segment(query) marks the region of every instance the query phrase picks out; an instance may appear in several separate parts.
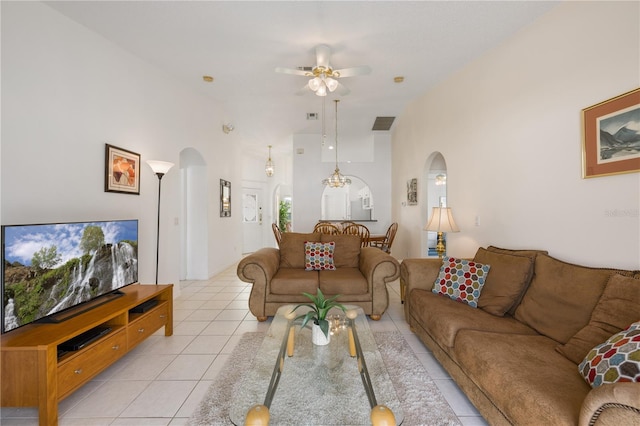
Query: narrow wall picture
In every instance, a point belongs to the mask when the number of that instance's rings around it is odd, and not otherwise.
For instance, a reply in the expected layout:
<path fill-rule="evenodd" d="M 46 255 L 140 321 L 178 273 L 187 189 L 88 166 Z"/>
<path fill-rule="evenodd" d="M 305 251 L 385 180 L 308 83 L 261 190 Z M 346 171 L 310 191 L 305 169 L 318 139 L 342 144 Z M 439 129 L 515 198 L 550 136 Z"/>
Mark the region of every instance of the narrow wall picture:
<path fill-rule="evenodd" d="M 417 200 L 417 178 L 413 178 L 407 181 L 407 204 L 410 205 L 417 205 L 418 201 Z"/>
<path fill-rule="evenodd" d="M 231 182 L 221 179 L 220 180 L 220 217 L 231 217 Z"/>

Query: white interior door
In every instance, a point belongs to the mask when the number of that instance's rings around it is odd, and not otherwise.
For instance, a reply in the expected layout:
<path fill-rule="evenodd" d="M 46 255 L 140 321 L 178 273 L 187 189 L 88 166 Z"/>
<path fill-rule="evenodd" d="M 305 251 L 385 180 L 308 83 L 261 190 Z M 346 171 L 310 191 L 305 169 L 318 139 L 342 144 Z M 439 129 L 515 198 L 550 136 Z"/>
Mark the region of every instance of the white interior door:
<path fill-rule="evenodd" d="M 242 193 L 242 211 L 243 233 L 243 254 L 254 252 L 263 247 L 263 201 L 262 190 L 259 188 L 248 188 L 244 187 Z"/>

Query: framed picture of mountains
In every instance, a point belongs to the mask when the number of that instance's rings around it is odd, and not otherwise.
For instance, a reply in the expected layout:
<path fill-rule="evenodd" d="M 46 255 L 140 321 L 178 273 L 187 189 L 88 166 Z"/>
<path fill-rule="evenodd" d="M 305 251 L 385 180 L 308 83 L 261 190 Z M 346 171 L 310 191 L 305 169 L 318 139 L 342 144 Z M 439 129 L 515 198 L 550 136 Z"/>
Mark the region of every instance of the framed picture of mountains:
<path fill-rule="evenodd" d="M 640 88 L 636 89 L 582 110 L 583 138 L 583 178 L 587 178 L 640 171 Z"/>

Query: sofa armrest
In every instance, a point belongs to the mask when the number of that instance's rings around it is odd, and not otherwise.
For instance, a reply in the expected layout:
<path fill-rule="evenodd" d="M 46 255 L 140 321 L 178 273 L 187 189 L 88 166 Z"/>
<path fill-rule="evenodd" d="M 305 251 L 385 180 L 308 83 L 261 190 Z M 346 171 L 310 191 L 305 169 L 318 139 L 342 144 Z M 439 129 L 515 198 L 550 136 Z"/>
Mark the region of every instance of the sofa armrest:
<path fill-rule="evenodd" d="M 279 249 L 268 247 L 259 250 L 243 258 L 239 263 L 237 269 L 237 276 L 243 281 L 253 284 L 249 299 L 249 308 L 252 314 L 260 320 L 266 320 L 266 315 L 265 302 L 271 280 L 278 270 L 280 262 L 280 254 Z"/>
<path fill-rule="evenodd" d="M 369 247 L 363 247 L 360 252 L 359 268 L 361 272 L 367 280 L 372 297 L 372 308 L 371 317 L 376 320 L 385 312 L 388 306 L 389 300 L 388 292 L 386 284 L 399 278 L 400 274 L 400 265 L 398 261 L 389 254 L 377 248 Z"/>
<path fill-rule="evenodd" d="M 591 390 L 585 399 L 581 408 L 579 421 L 579 425 L 614 426 L 640 424 L 640 383 L 623 382 L 612 384 L 605 384 Z"/>
<path fill-rule="evenodd" d="M 406 322 L 409 322 L 409 309 L 410 305 L 409 296 L 413 289 L 418 289 L 431 290 L 435 281 L 438 276 L 442 263 L 442 259 L 428 258 L 416 258 L 414 259 L 404 259 L 400 266 L 400 280 L 402 301 L 404 304 Z"/>

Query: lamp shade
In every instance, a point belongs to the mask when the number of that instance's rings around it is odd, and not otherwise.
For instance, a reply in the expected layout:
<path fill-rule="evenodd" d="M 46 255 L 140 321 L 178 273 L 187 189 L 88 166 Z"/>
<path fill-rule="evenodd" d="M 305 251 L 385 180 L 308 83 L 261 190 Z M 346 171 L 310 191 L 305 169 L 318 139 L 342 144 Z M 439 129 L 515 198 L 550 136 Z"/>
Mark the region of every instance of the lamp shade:
<path fill-rule="evenodd" d="M 159 174 L 166 174 L 174 165 L 174 163 L 164 161 L 152 160 L 148 160 L 146 161 L 149 166 L 150 166 L 154 173 Z"/>
<path fill-rule="evenodd" d="M 452 214 L 451 208 L 445 207 L 434 207 L 432 211 L 431 217 L 424 230 L 436 232 L 459 232 L 459 229 L 454 220 Z"/>

